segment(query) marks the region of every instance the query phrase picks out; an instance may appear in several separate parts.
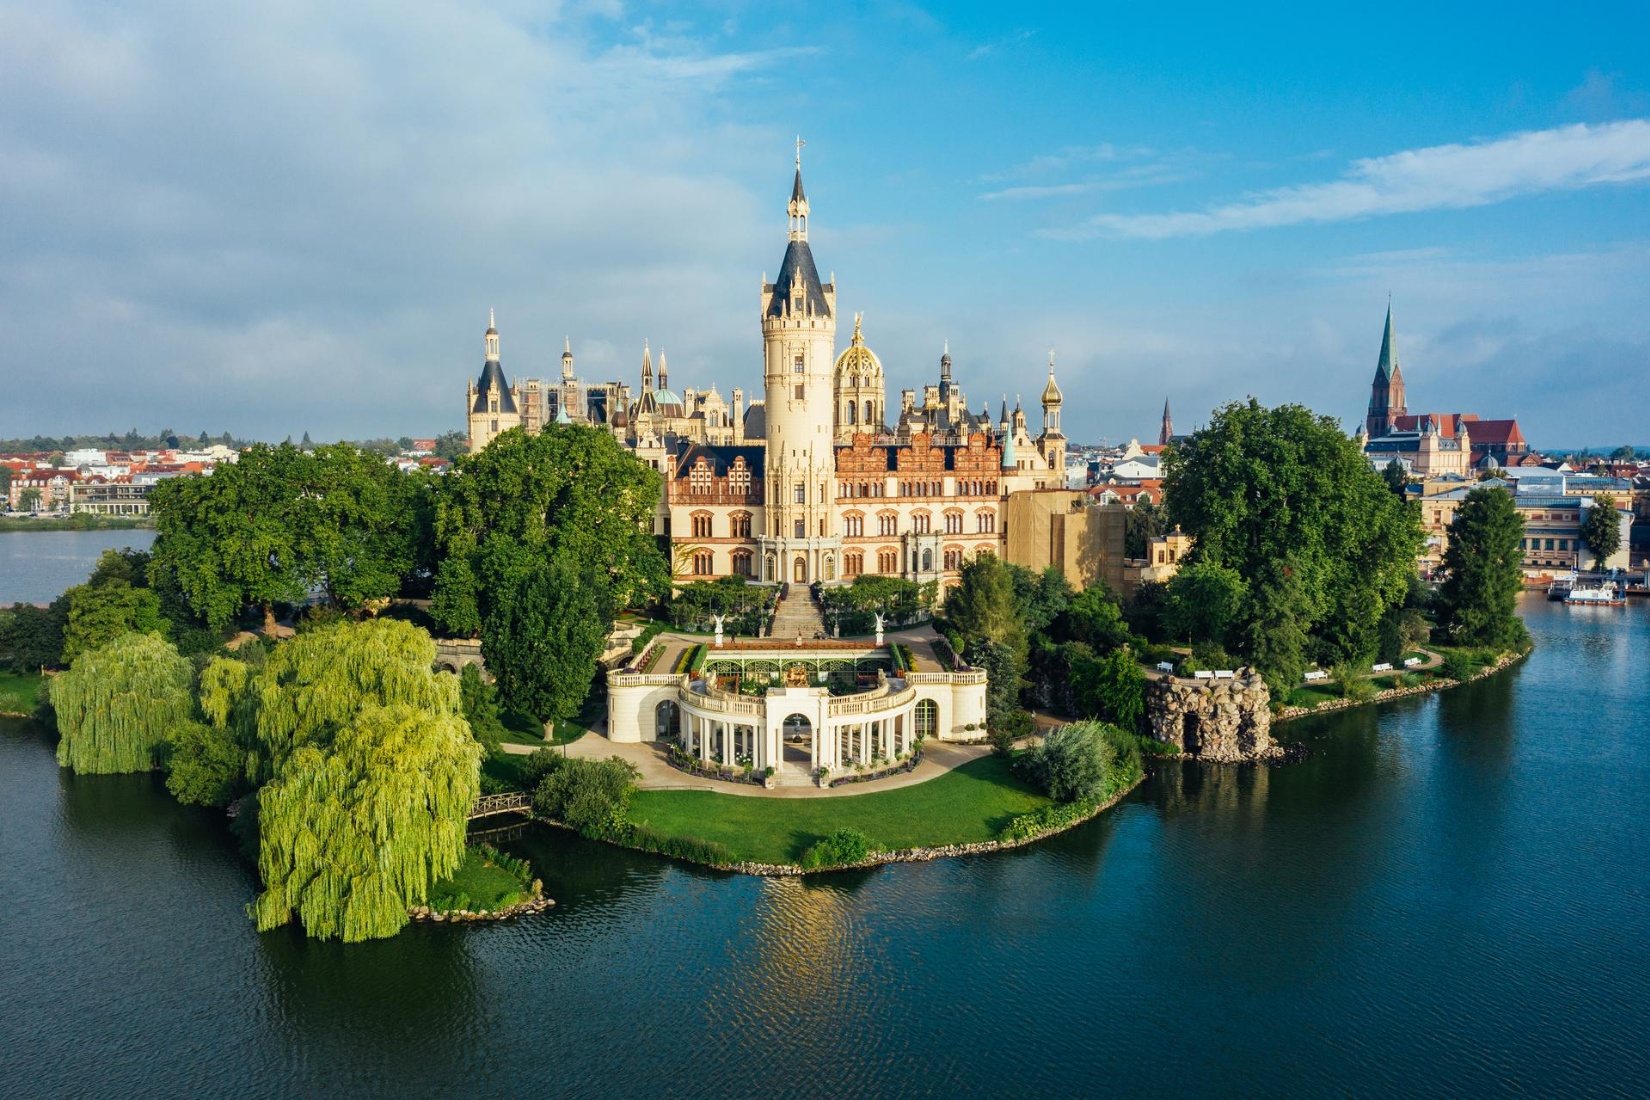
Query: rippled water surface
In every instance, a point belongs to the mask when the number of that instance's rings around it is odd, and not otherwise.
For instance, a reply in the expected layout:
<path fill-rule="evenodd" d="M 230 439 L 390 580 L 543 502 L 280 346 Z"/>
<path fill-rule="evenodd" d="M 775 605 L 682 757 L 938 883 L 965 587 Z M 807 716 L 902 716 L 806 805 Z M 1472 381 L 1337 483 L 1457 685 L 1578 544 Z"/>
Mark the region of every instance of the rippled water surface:
<path fill-rule="evenodd" d="M 19 602 L 49 602 L 68 588 L 86 581 L 105 549 L 128 547 L 147 550 L 156 532 L 145 529 L 125 530 L 55 531 L 48 530 L 0 532 L 0 607 Z"/>
<path fill-rule="evenodd" d="M 413 927 L 393 941 L 349 948 L 254 932 L 242 913 L 256 882 L 213 815 L 176 807 L 149 778 L 74 778 L 56 769 L 47 737 L 15 722 L 0 737 L 0 1091 L 9 1095 L 322 1095 L 810 1096 L 1287 1095 L 1641 1095 L 1650 1076 L 1650 720 L 1646 719 L 1650 608 L 1569 610 L 1534 599 L 1525 608 L 1541 646 L 1526 665 L 1485 685 L 1284 727 L 1313 748 L 1307 762 L 1272 769 L 1172 767 L 1103 819 L 1028 850 L 809 881 L 770 881 L 701 872 L 549 832 L 530 832 L 510 845 L 533 860 L 560 906 L 544 917 L 492 928 Z"/>

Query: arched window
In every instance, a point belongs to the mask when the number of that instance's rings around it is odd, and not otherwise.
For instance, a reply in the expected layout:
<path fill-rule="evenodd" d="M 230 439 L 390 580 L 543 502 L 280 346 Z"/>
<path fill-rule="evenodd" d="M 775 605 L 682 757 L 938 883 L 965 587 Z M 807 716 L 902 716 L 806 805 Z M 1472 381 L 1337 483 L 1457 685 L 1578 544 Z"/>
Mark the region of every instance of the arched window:
<path fill-rule="evenodd" d="M 752 515 L 748 512 L 734 512 L 729 515 L 731 537 L 738 538 L 750 538 L 752 534 Z"/>
<path fill-rule="evenodd" d="M 962 565 L 963 552 L 960 547 L 947 547 L 943 553 L 943 566 L 946 571 L 959 571 Z"/>
<path fill-rule="evenodd" d="M 914 711 L 914 730 L 916 737 L 921 738 L 935 737 L 938 730 L 938 707 L 936 701 L 929 699 L 917 701 Z"/>
<path fill-rule="evenodd" d="M 807 563 L 805 557 L 799 555 L 794 559 L 793 566 L 793 581 L 797 583 L 807 583 Z"/>
<path fill-rule="evenodd" d="M 857 408 L 856 403 L 850 400 L 846 406 L 846 420 L 849 425 L 856 424 L 856 418 Z"/>
<path fill-rule="evenodd" d="M 822 579 L 825 581 L 831 581 L 835 580 L 835 561 L 832 555 L 828 554 L 824 556 L 822 563 Z"/>
<path fill-rule="evenodd" d="M 708 550 L 695 550 L 692 556 L 692 570 L 694 575 L 703 576 L 712 575 L 714 570 L 714 554 Z"/>
<path fill-rule="evenodd" d="M 959 511 L 949 511 L 944 515 L 945 532 L 951 534 L 961 533 L 963 528 L 963 513 Z"/>
<path fill-rule="evenodd" d="M 930 533 L 931 523 L 931 515 L 927 512 L 918 512 L 913 517 L 913 532 L 920 534 L 925 534 Z"/>
<path fill-rule="evenodd" d="M 988 511 L 982 511 L 977 514 L 977 533 L 993 533 L 995 529 L 995 513 Z"/>
<path fill-rule="evenodd" d="M 699 512 L 693 514 L 691 518 L 692 538 L 712 538 L 712 515 L 707 512 Z"/>
<path fill-rule="evenodd" d="M 863 570 L 864 558 L 863 552 L 851 551 L 844 554 L 844 577 L 855 577 L 861 574 Z"/>
<path fill-rule="evenodd" d="M 889 512 L 878 515 L 878 534 L 882 536 L 898 535 L 898 517 L 896 513 Z"/>
<path fill-rule="evenodd" d="M 864 533 L 864 516 L 859 513 L 850 513 L 844 516 L 844 536 L 849 537 L 862 537 Z"/>
<path fill-rule="evenodd" d="M 885 548 L 878 551 L 877 557 L 878 573 L 888 575 L 898 574 L 899 570 L 899 554 L 897 549 Z"/>
<path fill-rule="evenodd" d="M 922 552 L 922 572 L 930 572 L 933 570 L 933 553 L 931 548 L 925 548 Z"/>
<path fill-rule="evenodd" d="M 748 577 L 753 575 L 753 553 L 745 548 L 734 551 L 731 557 L 733 574 Z"/>
<path fill-rule="evenodd" d="M 864 404 L 864 424 L 875 424 L 872 401 L 868 400 Z"/>

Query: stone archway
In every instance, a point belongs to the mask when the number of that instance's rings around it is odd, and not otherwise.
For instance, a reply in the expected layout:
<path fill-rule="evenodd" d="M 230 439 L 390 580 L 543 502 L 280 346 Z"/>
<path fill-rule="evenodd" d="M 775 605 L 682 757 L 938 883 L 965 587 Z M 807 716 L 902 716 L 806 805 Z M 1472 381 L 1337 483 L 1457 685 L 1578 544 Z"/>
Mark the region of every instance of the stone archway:
<path fill-rule="evenodd" d="M 803 714 L 793 713 L 782 720 L 780 734 L 780 759 L 783 764 L 800 767 L 805 770 L 811 770 L 816 756 L 816 732 L 810 719 Z"/>
<path fill-rule="evenodd" d="M 678 740 L 681 736 L 681 712 L 677 702 L 668 699 L 659 703 L 655 709 L 655 732 L 657 740 Z"/>

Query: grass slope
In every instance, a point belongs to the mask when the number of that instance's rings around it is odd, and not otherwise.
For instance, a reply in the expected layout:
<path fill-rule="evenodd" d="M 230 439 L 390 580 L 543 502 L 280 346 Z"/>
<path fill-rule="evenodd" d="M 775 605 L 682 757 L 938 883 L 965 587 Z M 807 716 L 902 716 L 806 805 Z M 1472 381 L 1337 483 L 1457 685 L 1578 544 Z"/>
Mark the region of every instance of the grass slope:
<path fill-rule="evenodd" d="M 42 677 L 38 674 L 0 672 L 0 714 L 29 715 L 33 713 Z"/>
<path fill-rule="evenodd" d="M 768 863 L 798 863 L 805 850 L 837 829 L 847 827 L 862 831 L 881 851 L 992 840 L 1015 817 L 1051 804 L 1050 800 L 1013 775 L 1006 760 L 993 756 L 979 759 L 923 784 L 896 790 L 845 797 L 808 799 L 746 797 L 701 791 L 638 791 L 632 797 L 628 819 L 665 835 L 693 837 L 723 844 L 736 859 Z"/>
<path fill-rule="evenodd" d="M 427 904 L 434 910 L 468 909 L 492 911 L 525 901 L 528 896 L 530 883 L 523 883 L 516 873 L 491 861 L 486 854 L 477 848 L 466 848 L 464 863 L 453 875 L 433 886 Z"/>

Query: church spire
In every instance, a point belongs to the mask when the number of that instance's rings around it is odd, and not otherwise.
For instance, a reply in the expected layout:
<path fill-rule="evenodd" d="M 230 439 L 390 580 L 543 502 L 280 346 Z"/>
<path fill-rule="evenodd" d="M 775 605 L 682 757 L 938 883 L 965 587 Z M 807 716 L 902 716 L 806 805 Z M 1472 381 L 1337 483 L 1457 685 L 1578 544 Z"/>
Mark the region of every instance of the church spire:
<path fill-rule="evenodd" d="M 1169 401 L 1166 397 L 1163 411 L 1159 439 L 1159 446 L 1166 446 L 1171 442 L 1173 435 L 1173 429 Z"/>
<path fill-rule="evenodd" d="M 644 353 L 642 369 L 642 387 L 643 393 L 651 392 L 653 388 L 653 371 L 650 348 L 647 340 L 644 339 Z"/>
<path fill-rule="evenodd" d="M 1371 439 L 1386 435 L 1392 431 L 1398 418 L 1406 414 L 1404 383 L 1401 373 L 1395 340 L 1392 307 L 1389 299 L 1377 368 L 1374 376 L 1366 421 L 1367 434 Z"/>

